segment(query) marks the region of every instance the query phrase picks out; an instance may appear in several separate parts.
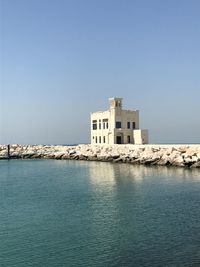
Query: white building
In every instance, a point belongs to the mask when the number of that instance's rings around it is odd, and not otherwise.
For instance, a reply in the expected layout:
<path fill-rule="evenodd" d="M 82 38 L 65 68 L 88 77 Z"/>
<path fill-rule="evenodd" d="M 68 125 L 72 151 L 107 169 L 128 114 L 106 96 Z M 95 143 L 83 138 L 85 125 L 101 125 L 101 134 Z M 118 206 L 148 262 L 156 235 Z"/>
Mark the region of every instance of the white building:
<path fill-rule="evenodd" d="M 91 144 L 148 144 L 148 131 L 139 129 L 139 110 L 126 110 L 122 109 L 122 98 L 109 98 L 109 103 L 110 105 L 109 110 L 96 112 L 91 113 Z"/>

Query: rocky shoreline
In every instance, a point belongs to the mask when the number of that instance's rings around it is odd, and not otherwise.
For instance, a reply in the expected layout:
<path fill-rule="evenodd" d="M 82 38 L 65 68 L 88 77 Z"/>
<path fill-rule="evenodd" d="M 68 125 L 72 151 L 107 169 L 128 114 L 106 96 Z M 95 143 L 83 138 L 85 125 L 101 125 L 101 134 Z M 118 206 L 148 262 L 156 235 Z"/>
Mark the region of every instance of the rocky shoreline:
<path fill-rule="evenodd" d="M 39 158 L 48 159 L 68 159 L 79 160 L 98 161 L 119 162 L 135 164 L 153 165 L 176 166 L 195 168 L 200 168 L 200 145 L 88 145 L 66 146 L 32 145 L 20 145 L 14 144 L 9 146 L 9 156 L 8 153 L 8 145 L 0 145 L 0 159 L 35 159 Z"/>

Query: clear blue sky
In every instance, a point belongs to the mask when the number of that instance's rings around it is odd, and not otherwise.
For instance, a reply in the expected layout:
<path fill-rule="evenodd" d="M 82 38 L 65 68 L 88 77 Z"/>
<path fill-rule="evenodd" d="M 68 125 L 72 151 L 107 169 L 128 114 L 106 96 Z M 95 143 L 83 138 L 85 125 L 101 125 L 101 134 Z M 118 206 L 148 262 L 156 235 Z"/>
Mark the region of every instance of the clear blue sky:
<path fill-rule="evenodd" d="M 140 109 L 140 127 L 149 129 L 151 143 L 200 143 L 200 0 L 42 0 L 0 0 L 0 143 L 48 143 L 52 144 L 83 143 L 89 142 L 90 132 L 90 112 L 108 109 L 108 97 L 124 97 L 124 109 Z"/>

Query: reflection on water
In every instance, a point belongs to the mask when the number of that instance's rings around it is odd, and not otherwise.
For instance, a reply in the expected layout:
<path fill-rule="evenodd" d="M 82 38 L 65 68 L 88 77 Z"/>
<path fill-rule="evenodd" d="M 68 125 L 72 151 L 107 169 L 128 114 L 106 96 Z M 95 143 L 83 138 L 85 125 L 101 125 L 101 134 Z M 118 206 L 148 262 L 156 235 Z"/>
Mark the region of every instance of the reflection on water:
<path fill-rule="evenodd" d="M 1 217 L 0 224 L 0 266 L 19 267 L 32 267 L 36 266 L 61 267 L 86 267 L 117 266 L 136 267 L 145 266 L 149 267 L 156 266 L 200 266 L 199 242 L 200 238 L 200 216 L 199 212 L 200 200 L 200 171 L 196 169 L 190 169 L 166 167 L 148 167 L 139 165 L 106 163 L 102 162 L 40 160 L 0 161 L 0 195 L 1 199 L 0 212 Z"/>
<path fill-rule="evenodd" d="M 88 166 L 89 169 L 91 182 L 95 184 L 107 183 L 109 181 L 110 184 L 115 184 L 119 176 L 121 179 L 128 180 L 132 179 L 136 182 L 142 182 L 142 180 L 151 177 L 160 177 L 164 178 L 185 179 L 200 180 L 200 169 L 190 169 L 178 167 L 174 167 L 158 166 L 150 167 L 141 165 L 123 164 L 118 163 L 118 164 L 109 163 L 101 162 L 90 162 L 89 164 L 84 162 L 83 164 Z"/>

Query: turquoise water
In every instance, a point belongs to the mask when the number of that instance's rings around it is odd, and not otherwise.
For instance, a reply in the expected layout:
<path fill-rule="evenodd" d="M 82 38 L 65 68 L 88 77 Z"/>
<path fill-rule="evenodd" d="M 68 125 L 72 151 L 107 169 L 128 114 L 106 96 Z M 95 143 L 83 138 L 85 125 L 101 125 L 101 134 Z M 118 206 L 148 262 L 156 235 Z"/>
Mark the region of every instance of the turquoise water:
<path fill-rule="evenodd" d="M 200 170 L 188 170 L 180 168 L 150 167 L 94 162 L 43 160 L 13 160 L 9 161 L 0 161 L 0 267 L 59 266 L 146 266 L 200 266 Z"/>

